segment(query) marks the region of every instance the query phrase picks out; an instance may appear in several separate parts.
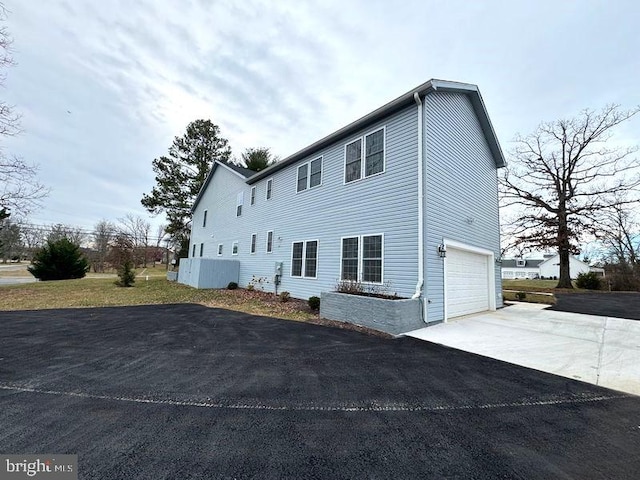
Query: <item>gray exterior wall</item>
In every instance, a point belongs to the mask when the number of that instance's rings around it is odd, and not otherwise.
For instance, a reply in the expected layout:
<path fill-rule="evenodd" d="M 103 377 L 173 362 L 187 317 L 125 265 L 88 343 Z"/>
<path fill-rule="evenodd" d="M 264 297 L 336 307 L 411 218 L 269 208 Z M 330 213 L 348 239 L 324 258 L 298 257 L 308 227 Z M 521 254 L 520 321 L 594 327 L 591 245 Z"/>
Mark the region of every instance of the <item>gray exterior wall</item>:
<path fill-rule="evenodd" d="M 230 282 L 238 282 L 239 274 L 239 262 L 235 261 L 203 258 L 185 258 L 180 260 L 180 268 L 178 274 L 178 282 L 186 284 L 198 288 L 226 288 Z"/>
<path fill-rule="evenodd" d="M 384 234 L 383 280 L 389 282 L 389 292 L 407 297 L 413 294 L 417 280 L 417 106 L 404 109 L 371 127 L 357 133 L 256 183 L 256 205 L 250 205 L 251 187 L 239 176 L 223 167 L 218 167 L 194 212 L 190 256 L 195 245 L 199 257 L 200 242 L 204 244 L 203 257 L 240 260 L 239 285 L 246 286 L 253 276 L 273 280 L 275 262 L 283 262 L 283 276 L 278 291 L 288 290 L 293 297 L 305 299 L 322 292 L 334 290 L 340 275 L 341 237 L 368 234 Z M 386 130 L 385 169 L 384 173 L 344 185 L 344 146 L 362 135 L 384 126 Z M 292 242 L 319 240 L 317 279 L 291 277 Z M 297 166 L 323 155 L 322 185 L 296 193 Z M 236 198 L 240 191 L 244 192 L 243 216 L 236 217 Z M 273 253 L 266 254 L 266 239 L 268 230 L 274 231 Z M 265 200 L 267 178 L 273 178 L 273 195 L 271 200 Z M 257 233 L 257 252 L 250 255 L 250 242 L 252 233 Z M 232 242 L 238 240 L 239 254 L 232 257 Z M 217 245 L 223 243 L 223 256 L 217 257 Z M 208 211 L 206 228 L 202 227 L 204 210 Z M 273 292 L 274 283 L 267 283 L 265 289 Z"/>
<path fill-rule="evenodd" d="M 283 276 L 278 291 L 289 291 L 293 297 L 304 299 L 334 290 L 340 275 L 341 237 L 368 234 L 384 234 L 383 280 L 389 284 L 388 292 L 404 297 L 412 297 L 418 278 L 418 221 L 417 214 L 418 164 L 417 106 L 411 105 L 381 121 L 286 167 L 250 185 L 238 174 L 224 167 L 218 167 L 194 212 L 190 256 L 195 243 L 197 257 L 203 243 L 203 258 L 239 260 L 239 285 L 246 286 L 254 277 L 265 279 L 264 290 L 273 291 L 274 262 L 283 262 Z M 424 99 L 424 140 L 425 222 L 425 297 L 428 301 L 426 316 L 428 322 L 441 322 L 444 318 L 444 281 L 443 260 L 437 255 L 437 247 L 444 238 L 494 252 L 496 259 L 500 255 L 496 163 L 469 97 L 461 93 L 431 92 Z M 357 138 L 385 126 L 385 173 L 344 185 L 345 145 Z M 317 279 L 291 277 L 292 242 L 314 240 L 319 242 Z M 296 193 L 297 166 L 323 156 L 322 185 Z M 496 306 L 502 306 L 500 267 L 495 265 Z M 238 192 L 245 192 L 242 217 L 236 217 L 236 200 Z M 274 231 L 273 254 L 265 252 L 267 231 Z M 265 200 L 266 184 L 270 178 L 273 182 L 272 200 Z M 257 234 L 257 252 L 249 253 L 252 233 Z M 256 204 L 250 204 L 252 186 L 256 186 Z M 232 244 L 238 240 L 239 250 L 237 257 L 232 255 Z M 206 227 L 202 226 L 204 210 L 208 210 Z M 223 246 L 223 256 L 216 255 L 220 242 Z"/>
<path fill-rule="evenodd" d="M 435 92 L 426 96 L 424 101 L 425 153 L 425 272 L 427 307 L 427 323 L 444 321 L 444 278 L 443 259 L 438 256 L 437 249 L 444 239 L 453 240 L 475 247 L 493 251 L 496 259 L 500 257 L 500 244 L 496 165 L 470 100 L 465 95 Z M 502 297 L 500 265 L 495 264 L 496 307 L 502 306 Z"/>

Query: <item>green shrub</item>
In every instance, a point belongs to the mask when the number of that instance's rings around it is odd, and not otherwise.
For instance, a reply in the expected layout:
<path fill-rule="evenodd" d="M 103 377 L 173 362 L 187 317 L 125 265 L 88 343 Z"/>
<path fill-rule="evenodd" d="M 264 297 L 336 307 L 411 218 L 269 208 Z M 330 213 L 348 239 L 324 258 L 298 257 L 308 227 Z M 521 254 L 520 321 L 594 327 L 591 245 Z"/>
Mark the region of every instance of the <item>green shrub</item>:
<path fill-rule="evenodd" d="M 313 296 L 308 299 L 308 304 L 311 310 L 315 311 L 319 310 L 320 306 L 320 298 L 316 296 Z"/>
<path fill-rule="evenodd" d="M 234 290 L 238 288 L 238 283 L 236 282 L 229 282 L 228 286 L 227 287 L 228 290 Z"/>
<path fill-rule="evenodd" d="M 290 293 L 287 291 L 283 291 L 279 294 L 279 298 L 282 303 L 284 303 L 288 302 L 290 297 Z"/>
<path fill-rule="evenodd" d="M 516 292 L 516 297 L 518 300 L 519 301 L 524 301 L 526 298 L 526 292 L 519 291 L 521 292 Z"/>
<path fill-rule="evenodd" d="M 72 279 L 83 278 L 89 270 L 90 266 L 88 261 L 81 252 L 78 245 L 71 242 L 66 238 L 55 241 L 48 241 L 46 245 L 35 254 L 32 261 L 32 265 L 28 266 L 28 271 L 35 277 L 42 281 Z"/>
<path fill-rule="evenodd" d="M 119 267 L 117 274 L 120 279 L 114 282 L 117 286 L 124 287 L 132 287 L 135 282 L 135 273 L 132 262 L 129 260 L 127 260 Z"/>
<path fill-rule="evenodd" d="M 575 283 L 578 288 L 593 290 L 600 290 L 602 286 L 600 278 L 596 272 L 588 272 L 584 273 L 580 273 L 576 279 Z"/>

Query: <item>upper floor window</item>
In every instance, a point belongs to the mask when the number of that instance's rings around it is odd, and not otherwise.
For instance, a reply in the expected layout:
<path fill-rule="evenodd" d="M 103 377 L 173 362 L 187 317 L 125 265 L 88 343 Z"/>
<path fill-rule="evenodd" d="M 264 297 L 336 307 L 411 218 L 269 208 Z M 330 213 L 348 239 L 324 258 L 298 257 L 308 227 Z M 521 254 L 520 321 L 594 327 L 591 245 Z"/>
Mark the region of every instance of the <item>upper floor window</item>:
<path fill-rule="evenodd" d="M 204 228 L 206 227 L 207 219 L 207 210 L 204 210 L 203 219 L 202 227 Z"/>
<path fill-rule="evenodd" d="M 317 239 L 312 241 L 306 241 L 294 242 L 292 245 L 292 258 L 291 277 L 297 277 L 316 278 L 317 274 L 318 250 L 318 243 Z"/>
<path fill-rule="evenodd" d="M 266 200 L 270 200 L 272 197 L 272 193 L 273 179 L 268 179 L 266 185 Z"/>
<path fill-rule="evenodd" d="M 192 257 L 195 257 L 196 255 L 196 244 L 193 244 L 192 253 Z"/>
<path fill-rule="evenodd" d="M 221 242 L 219 245 L 218 243 L 218 247 L 217 254 L 218 256 L 222 256 L 223 254 L 223 245 Z"/>
<path fill-rule="evenodd" d="M 255 186 L 251 188 L 250 204 L 253 205 L 255 205 L 256 197 L 256 188 Z"/>
<path fill-rule="evenodd" d="M 238 245 L 238 241 L 234 241 L 232 244 L 232 255 L 238 255 L 238 249 L 239 249 Z"/>
<path fill-rule="evenodd" d="M 297 193 L 313 187 L 321 185 L 322 173 L 322 156 L 312 161 L 299 166 L 297 172 Z"/>
<path fill-rule="evenodd" d="M 203 255 L 204 248 L 204 244 L 202 243 L 201 242 L 199 252 L 199 256 L 202 257 Z"/>
<path fill-rule="evenodd" d="M 244 201 L 244 192 L 240 192 L 237 196 L 236 216 L 238 217 L 242 215 L 242 209 Z"/>
<path fill-rule="evenodd" d="M 342 238 L 341 259 L 341 280 L 374 283 L 382 283 L 383 275 L 383 236 L 380 234 L 376 235 L 367 235 Z"/>
<path fill-rule="evenodd" d="M 350 143 L 345 146 L 345 184 L 354 181 L 384 172 L 385 154 L 385 128 L 383 127 Z"/>
<path fill-rule="evenodd" d="M 266 249 L 266 253 L 272 253 L 273 249 L 273 231 L 269 231 L 267 232 Z"/>

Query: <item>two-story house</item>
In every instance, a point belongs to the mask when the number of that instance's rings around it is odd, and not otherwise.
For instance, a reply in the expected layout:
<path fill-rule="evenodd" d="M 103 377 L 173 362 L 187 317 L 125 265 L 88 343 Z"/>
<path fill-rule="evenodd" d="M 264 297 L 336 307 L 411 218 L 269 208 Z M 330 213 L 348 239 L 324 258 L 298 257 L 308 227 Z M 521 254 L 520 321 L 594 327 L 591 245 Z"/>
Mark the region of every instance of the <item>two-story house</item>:
<path fill-rule="evenodd" d="M 221 287 L 233 279 L 243 287 L 260 278 L 267 290 L 275 290 L 274 275 L 278 274 L 278 291 L 288 290 L 291 296 L 304 299 L 334 290 L 339 281 L 356 281 L 402 297 L 423 299 L 424 320 L 429 323 L 481 311 L 492 310 L 502 305 L 499 224 L 496 170 L 506 164 L 478 88 L 474 85 L 432 79 L 374 111 L 258 173 L 216 162 L 193 207 L 190 259 L 181 260 L 179 281 L 198 287 Z"/>

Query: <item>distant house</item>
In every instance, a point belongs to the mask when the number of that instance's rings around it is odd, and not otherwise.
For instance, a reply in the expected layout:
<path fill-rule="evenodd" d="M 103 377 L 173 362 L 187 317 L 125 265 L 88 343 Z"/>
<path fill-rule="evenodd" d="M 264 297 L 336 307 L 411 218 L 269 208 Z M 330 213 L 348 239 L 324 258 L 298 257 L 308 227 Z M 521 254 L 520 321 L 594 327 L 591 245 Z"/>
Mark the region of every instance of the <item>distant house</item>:
<path fill-rule="evenodd" d="M 421 300 L 423 321 L 430 323 L 502 306 L 500 266 L 496 261 L 500 254 L 497 184 L 497 170 L 506 164 L 477 86 L 449 81 L 430 80 L 374 111 L 257 174 L 217 161 L 191 209 L 193 217 L 189 257 L 180 261 L 179 281 L 200 288 L 222 287 L 231 281 L 273 291 L 288 291 L 292 297 L 304 299 L 334 290 L 339 282 L 357 282 L 381 292 Z"/>
<path fill-rule="evenodd" d="M 559 254 L 546 254 L 543 259 L 526 259 L 522 258 L 506 259 L 502 259 L 502 278 L 505 279 L 557 279 L 559 276 Z M 596 267 L 592 267 L 573 256 L 570 256 L 570 275 L 573 280 L 581 273 L 586 273 L 592 271 L 604 276 L 604 269 Z"/>

